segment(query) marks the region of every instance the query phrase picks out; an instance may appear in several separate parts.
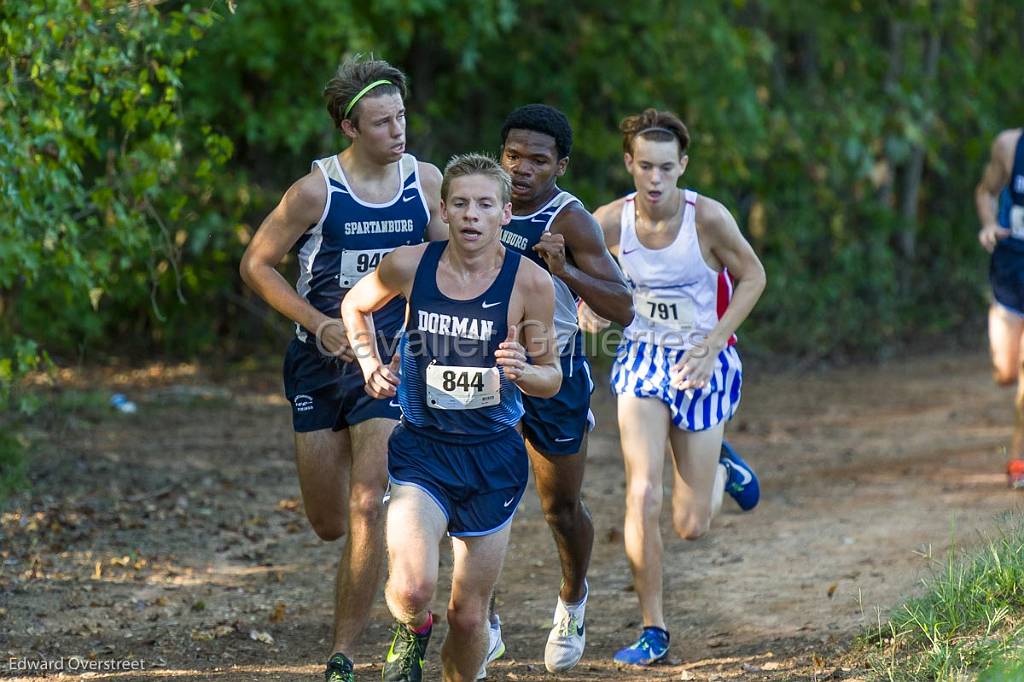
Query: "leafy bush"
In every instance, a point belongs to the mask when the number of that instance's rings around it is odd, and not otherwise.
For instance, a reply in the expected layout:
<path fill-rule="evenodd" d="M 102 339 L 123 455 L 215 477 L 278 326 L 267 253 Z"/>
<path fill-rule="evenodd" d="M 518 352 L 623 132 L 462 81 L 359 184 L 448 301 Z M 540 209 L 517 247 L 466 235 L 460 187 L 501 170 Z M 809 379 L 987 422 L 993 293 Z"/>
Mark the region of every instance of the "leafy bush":
<path fill-rule="evenodd" d="M 735 2 L 552 3 L 541 0 L 254 1 L 196 9 L 180 2 L 127 4 L 39 0 L 0 7 L 7 79 L 0 84 L 0 337 L 30 339 L 59 358 L 99 349 L 109 353 L 245 354 L 288 335 L 288 326 L 239 284 L 236 267 L 243 247 L 289 182 L 306 172 L 311 159 L 337 151 L 342 144 L 323 108 L 319 92 L 343 56 L 358 51 L 384 56 L 410 73 L 409 149 L 438 165 L 454 152 L 498 149 L 500 123 L 512 106 L 542 100 L 564 109 L 575 125 L 576 143 L 565 185 L 593 207 L 629 190 L 616 125 L 623 116 L 650 105 L 678 111 L 694 132 L 687 183 L 730 206 L 766 264 L 770 288 L 743 332 L 745 347 L 795 357 L 877 356 L 888 347 L 980 323 L 983 307 L 985 256 L 977 245 L 972 193 L 994 134 L 1024 119 L 1024 102 L 1017 95 L 1024 9 L 1014 3 L 917 0 L 895 4 L 797 5 L 779 0 L 742 0 Z"/>

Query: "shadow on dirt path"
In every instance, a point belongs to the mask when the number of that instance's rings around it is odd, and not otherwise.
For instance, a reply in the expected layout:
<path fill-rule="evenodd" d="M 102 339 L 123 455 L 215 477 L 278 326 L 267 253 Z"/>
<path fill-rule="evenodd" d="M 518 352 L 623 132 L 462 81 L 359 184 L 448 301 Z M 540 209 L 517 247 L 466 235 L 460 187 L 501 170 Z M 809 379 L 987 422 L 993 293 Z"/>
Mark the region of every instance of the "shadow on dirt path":
<path fill-rule="evenodd" d="M 31 456 L 32 491 L 5 504 L 0 542 L 0 673 L 21 681 L 81 673 L 85 679 L 269 681 L 323 679 L 337 546 L 319 541 L 305 522 L 293 469 L 289 411 L 270 372 L 215 385 L 196 367 L 70 377 L 80 387 L 125 390 L 140 403 L 138 415 L 120 415 L 98 402 L 52 418 Z M 671 664 L 635 672 L 614 668 L 609 656 L 637 634 L 639 614 L 622 545 L 623 475 L 612 400 L 603 386 L 594 395 L 600 425 L 592 437 L 585 493 L 598 532 L 590 578 L 587 654 L 579 667 L 557 679 L 815 680 L 860 678 L 864 671 L 842 669 L 837 653 L 926 576 L 952 540 L 969 544 L 1001 514 L 1024 499 L 1006 488 L 1001 449 L 1011 435 L 1012 393 L 991 386 L 986 358 L 941 356 L 889 365 L 798 375 L 751 371 L 742 406 L 727 435 L 760 472 L 764 495 L 758 510 L 742 515 L 729 502 L 707 537 L 691 544 L 674 538 L 665 510 L 666 607 L 673 643 Z M 541 658 L 559 579 L 555 549 L 531 486 L 515 521 L 510 554 L 497 595 L 508 655 L 489 667 L 491 680 L 548 680 Z M 378 679 L 390 621 L 381 599 L 357 655 L 359 679 Z M 426 676 L 436 680 L 443 625 L 436 632 Z M 434 605 L 443 614 L 447 591 L 442 588 Z M 442 585 L 451 571 L 446 555 Z"/>

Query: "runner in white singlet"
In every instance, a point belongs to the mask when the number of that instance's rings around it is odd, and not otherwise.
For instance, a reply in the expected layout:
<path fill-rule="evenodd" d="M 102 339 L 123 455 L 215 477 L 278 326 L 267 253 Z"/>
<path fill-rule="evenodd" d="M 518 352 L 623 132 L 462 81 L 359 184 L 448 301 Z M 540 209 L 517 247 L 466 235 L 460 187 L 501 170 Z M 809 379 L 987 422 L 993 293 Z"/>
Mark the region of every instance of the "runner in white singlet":
<path fill-rule="evenodd" d="M 674 114 L 649 109 L 623 121 L 625 161 L 637 191 L 596 210 L 609 249 L 616 254 L 633 292 L 635 319 L 625 329 L 612 371 L 612 387 L 618 397 L 618 417 L 626 474 L 625 542 L 643 618 L 643 631 L 636 642 L 616 652 L 613 660 L 624 665 L 649 665 L 667 656 L 669 643 L 662 598 L 662 542 L 659 525 L 666 444 L 670 445 L 674 463 L 673 526 L 680 537 L 690 540 L 703 536 L 720 508 L 724 490 L 729 492 L 744 511 L 753 508 L 759 498 L 759 485 L 751 468 L 723 441 L 724 426 L 738 408 L 743 369 L 735 347 L 735 331 L 755 305 L 765 285 L 764 269 L 728 211 L 718 202 L 675 185 L 687 166 L 688 131 Z M 590 310 L 581 310 L 581 321 L 590 327 L 602 323 Z"/>

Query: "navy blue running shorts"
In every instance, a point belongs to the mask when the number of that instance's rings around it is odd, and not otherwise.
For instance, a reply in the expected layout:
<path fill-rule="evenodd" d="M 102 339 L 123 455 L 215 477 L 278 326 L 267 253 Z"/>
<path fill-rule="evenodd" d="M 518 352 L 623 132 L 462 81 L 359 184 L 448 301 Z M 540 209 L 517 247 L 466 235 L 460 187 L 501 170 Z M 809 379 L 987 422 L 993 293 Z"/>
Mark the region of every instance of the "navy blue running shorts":
<path fill-rule="evenodd" d="M 1024 242 L 1015 238 L 1008 238 L 998 242 L 991 256 L 989 277 L 995 301 L 1018 316 L 1024 317 Z"/>
<path fill-rule="evenodd" d="M 321 353 L 315 344 L 303 342 L 296 338 L 291 341 L 286 352 L 283 369 L 285 396 L 292 405 L 293 429 L 298 433 L 329 429 L 339 431 L 372 418 L 400 419 L 401 413 L 397 399 L 373 399 L 365 392 L 363 375 L 357 362 L 348 363 Z"/>
<path fill-rule="evenodd" d="M 403 421 L 392 433 L 389 440 L 388 457 L 389 480 L 392 484 L 414 486 L 429 495 L 447 517 L 449 535 L 456 537 L 483 536 L 499 531 L 510 523 L 527 485 L 529 472 L 528 458 L 521 435 L 513 428 L 505 429 L 489 437 L 429 434 Z"/>
<path fill-rule="evenodd" d="M 589 363 L 584 354 L 561 356 L 562 380 L 559 392 L 551 398 L 537 398 L 523 394 L 524 415 L 522 419 L 523 435 L 537 451 L 546 455 L 572 455 L 580 451 L 585 433 L 594 426 L 594 418 L 590 408 L 590 397 L 594 388 Z"/>

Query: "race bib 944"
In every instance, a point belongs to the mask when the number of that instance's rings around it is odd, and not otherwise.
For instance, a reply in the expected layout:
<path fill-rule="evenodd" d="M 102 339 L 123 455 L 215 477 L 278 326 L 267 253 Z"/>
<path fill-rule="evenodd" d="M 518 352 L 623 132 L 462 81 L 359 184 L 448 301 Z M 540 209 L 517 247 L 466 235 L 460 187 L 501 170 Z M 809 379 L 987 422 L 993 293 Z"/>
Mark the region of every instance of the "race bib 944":
<path fill-rule="evenodd" d="M 394 249 L 368 249 L 366 250 L 344 250 L 342 253 L 339 277 L 340 286 L 344 288 L 351 288 L 363 277 L 377 268 L 383 257 Z"/>
<path fill-rule="evenodd" d="M 1024 206 L 1018 206 L 1016 205 L 1011 207 L 1009 217 L 1009 225 L 1013 236 L 1017 238 L 1024 239 Z"/>

